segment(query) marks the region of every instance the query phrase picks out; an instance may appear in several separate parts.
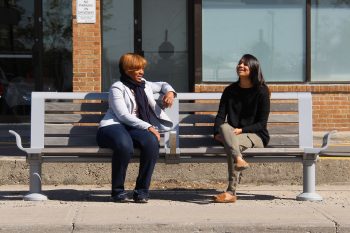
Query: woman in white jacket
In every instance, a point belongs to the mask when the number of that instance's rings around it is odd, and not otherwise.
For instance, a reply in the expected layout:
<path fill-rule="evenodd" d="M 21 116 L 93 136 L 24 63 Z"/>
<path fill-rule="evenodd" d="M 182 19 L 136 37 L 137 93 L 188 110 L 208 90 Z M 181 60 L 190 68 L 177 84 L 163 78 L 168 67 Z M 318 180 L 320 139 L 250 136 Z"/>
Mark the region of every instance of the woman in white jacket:
<path fill-rule="evenodd" d="M 133 194 L 133 201 L 140 203 L 147 203 L 149 196 L 149 188 L 155 164 L 159 154 L 159 145 L 160 135 L 158 130 L 168 130 L 172 128 L 173 124 L 170 119 L 163 110 L 162 108 L 171 107 L 176 96 L 175 90 L 166 82 L 153 82 L 147 81 L 143 78 L 144 72 L 147 62 L 142 56 L 131 53 L 126 53 L 120 59 L 119 64 L 119 68 L 121 75 L 120 80 L 112 84 L 109 93 L 109 109 L 101 121 L 97 134 L 97 142 L 100 147 L 109 148 L 113 149 L 112 166 L 112 200 L 115 202 L 122 202 L 127 201 L 127 194 L 124 189 L 124 185 L 127 168 L 130 160 L 133 154 L 134 147 L 139 148 L 141 152 L 139 172 Z M 153 93 L 160 93 L 163 97 L 163 106 L 159 106 L 154 99 Z"/>

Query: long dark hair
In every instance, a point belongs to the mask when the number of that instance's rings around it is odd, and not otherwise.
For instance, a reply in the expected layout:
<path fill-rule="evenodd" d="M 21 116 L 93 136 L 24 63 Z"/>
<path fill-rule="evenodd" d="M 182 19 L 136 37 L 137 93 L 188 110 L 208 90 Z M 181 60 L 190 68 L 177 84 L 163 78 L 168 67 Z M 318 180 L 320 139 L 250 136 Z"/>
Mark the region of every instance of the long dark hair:
<path fill-rule="evenodd" d="M 240 60 L 239 60 L 238 64 L 240 64 L 242 63 L 248 66 L 250 70 L 250 74 L 249 77 L 254 87 L 256 87 L 267 86 L 264 79 L 260 63 L 256 57 L 250 54 L 244 54 Z"/>

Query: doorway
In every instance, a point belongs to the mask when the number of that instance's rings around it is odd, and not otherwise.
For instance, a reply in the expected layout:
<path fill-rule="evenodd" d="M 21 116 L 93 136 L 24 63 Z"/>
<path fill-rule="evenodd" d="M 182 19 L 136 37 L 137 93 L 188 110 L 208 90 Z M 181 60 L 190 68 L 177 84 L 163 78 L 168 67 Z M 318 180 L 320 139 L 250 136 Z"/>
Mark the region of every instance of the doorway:
<path fill-rule="evenodd" d="M 71 0 L 0 0 L 0 123 L 18 123 L 29 122 L 31 95 L 31 91 L 72 91 L 72 4 Z"/>
<path fill-rule="evenodd" d="M 143 55 L 149 63 L 145 72 L 145 78 L 150 81 L 164 81 L 169 83 L 179 92 L 189 92 L 189 73 L 188 62 L 189 58 L 188 41 L 188 0 L 118 0 L 116 1 L 103 1 L 103 90 L 107 91 L 112 82 L 119 80 L 119 72 L 118 67 L 119 57 L 126 52 L 134 52 Z"/>
<path fill-rule="evenodd" d="M 0 122 L 5 122 L 9 123 L 18 122 L 28 122 L 29 118 L 31 95 L 32 91 L 40 89 L 40 79 L 38 75 L 41 66 L 40 45 L 41 40 L 35 40 L 38 36 L 38 25 L 34 22 L 38 22 L 38 18 L 41 18 L 41 9 L 36 7 L 41 4 L 41 0 L 21 1 L 16 1 L 2 0 L 0 3 L 0 29 L 1 33 L 0 40 Z"/>

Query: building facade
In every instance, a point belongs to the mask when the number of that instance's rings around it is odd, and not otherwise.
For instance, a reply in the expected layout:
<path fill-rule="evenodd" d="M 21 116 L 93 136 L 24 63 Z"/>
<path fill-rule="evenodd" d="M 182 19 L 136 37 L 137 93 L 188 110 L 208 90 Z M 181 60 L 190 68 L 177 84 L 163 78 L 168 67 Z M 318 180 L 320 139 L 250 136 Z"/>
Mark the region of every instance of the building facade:
<path fill-rule="evenodd" d="M 0 85 L 1 122 L 28 122 L 28 116 L 31 91 L 53 91 L 96 92 L 107 91 L 111 83 L 119 79 L 118 60 L 124 52 L 136 52 L 145 56 L 149 63 L 145 75 L 148 80 L 161 80 L 169 82 L 180 92 L 221 92 L 230 83 L 236 80 L 235 65 L 243 54 L 250 53 L 258 57 L 261 62 L 265 78 L 272 92 L 313 92 L 313 107 L 314 131 L 325 131 L 335 129 L 342 131 L 350 131 L 350 45 L 347 41 L 350 35 L 350 1 L 346 0 L 152 0 L 25 0 L 1 0 L 0 5 L 0 66 L 1 81 Z M 95 16 L 92 22 L 84 22 L 79 19 L 81 12 L 77 12 L 78 4 L 86 5 Z"/>

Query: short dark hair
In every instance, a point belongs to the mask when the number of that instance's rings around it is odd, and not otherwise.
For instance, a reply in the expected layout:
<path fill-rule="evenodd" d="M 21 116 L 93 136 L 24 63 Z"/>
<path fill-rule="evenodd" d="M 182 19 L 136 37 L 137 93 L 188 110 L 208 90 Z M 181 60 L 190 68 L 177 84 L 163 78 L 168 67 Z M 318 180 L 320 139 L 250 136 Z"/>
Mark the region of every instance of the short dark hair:
<path fill-rule="evenodd" d="M 138 54 L 134 53 L 127 53 L 123 55 L 122 55 L 119 60 L 119 70 L 121 74 L 125 74 L 126 70 L 127 71 L 137 70 L 142 68 L 143 69 L 146 67 L 147 63 L 146 59 Z"/>

